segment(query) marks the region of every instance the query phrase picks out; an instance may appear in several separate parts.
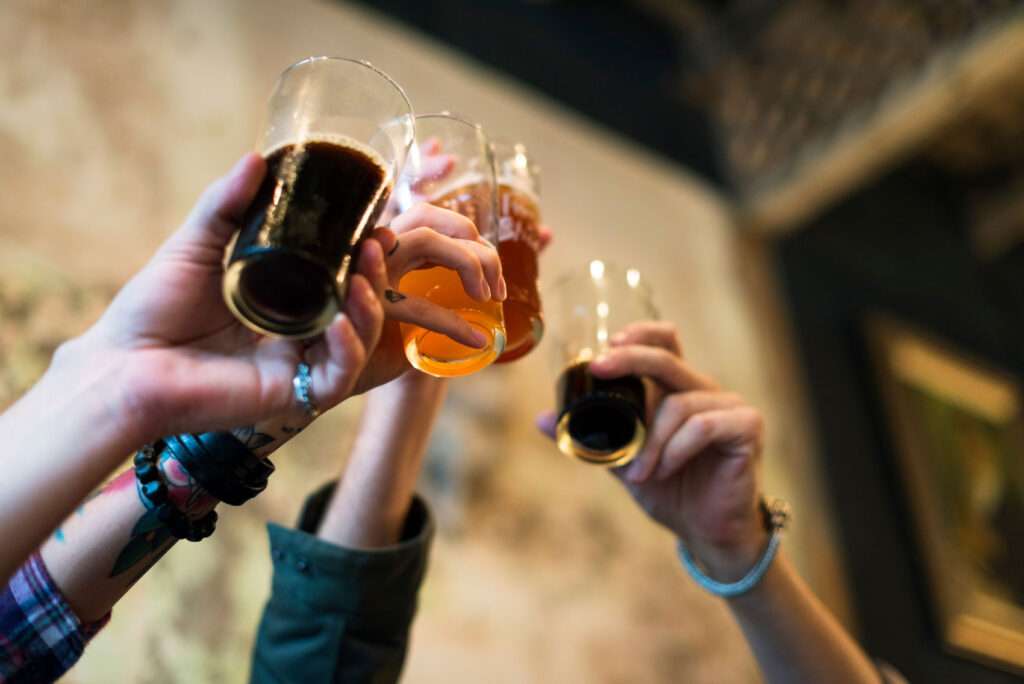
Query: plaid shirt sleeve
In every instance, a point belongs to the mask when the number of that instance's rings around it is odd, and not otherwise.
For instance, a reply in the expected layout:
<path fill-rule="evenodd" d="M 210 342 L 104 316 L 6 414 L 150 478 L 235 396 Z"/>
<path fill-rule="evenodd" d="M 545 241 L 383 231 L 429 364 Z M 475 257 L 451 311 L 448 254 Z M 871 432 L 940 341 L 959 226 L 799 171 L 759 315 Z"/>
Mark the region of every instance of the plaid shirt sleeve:
<path fill-rule="evenodd" d="M 51 682 L 56 680 L 75 664 L 80 657 L 86 644 L 109 621 L 110 613 L 94 623 L 84 623 L 79 620 L 52 579 L 37 551 L 17 571 L 0 594 L 0 682 L 11 684 L 27 682 Z"/>

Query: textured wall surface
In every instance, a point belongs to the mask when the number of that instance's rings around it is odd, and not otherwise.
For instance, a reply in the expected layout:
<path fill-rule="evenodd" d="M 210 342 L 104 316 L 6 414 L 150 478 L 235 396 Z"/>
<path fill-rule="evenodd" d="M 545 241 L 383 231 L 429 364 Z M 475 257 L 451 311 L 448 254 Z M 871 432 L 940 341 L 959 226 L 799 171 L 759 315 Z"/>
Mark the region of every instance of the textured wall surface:
<path fill-rule="evenodd" d="M 635 148 L 556 105 L 380 18 L 341 4 L 263 0 L 152 2 L 7 0 L 0 8 L 0 407 L 11 402 L 43 371 L 56 344 L 86 328 L 120 286 L 182 219 L 202 189 L 251 146 L 270 86 L 282 68 L 312 53 L 356 56 L 375 62 L 404 85 L 417 111 L 451 109 L 477 119 L 495 134 L 522 139 L 543 165 L 544 216 L 557 235 L 542 262 L 542 281 L 548 287 L 562 271 L 597 257 L 640 268 L 654 285 L 662 315 L 679 324 L 689 359 L 766 410 L 771 432 L 766 460 L 766 490 L 791 498 L 798 516 L 788 548 L 813 585 L 836 607 L 843 597 L 812 460 L 806 458 L 806 436 L 762 370 L 769 364 L 743 285 L 727 206 L 688 174 Z M 553 402 L 553 370 L 547 344 L 512 368 L 495 368 L 455 383 L 434 441 L 424 486 L 442 522 L 405 675 L 409 682 L 757 682 L 756 667 L 725 607 L 696 590 L 675 563 L 670 536 L 645 520 L 611 476 L 566 460 L 533 429 L 533 415 Z M 275 456 L 278 472 L 267 492 L 244 509 L 224 511 L 216 536 L 201 544 L 180 544 L 132 590 L 71 675 L 70 682 L 244 682 L 251 640 L 269 584 L 270 561 L 262 525 L 267 519 L 290 523 L 310 487 L 340 470 L 361 405 L 357 398 L 336 409 Z"/>

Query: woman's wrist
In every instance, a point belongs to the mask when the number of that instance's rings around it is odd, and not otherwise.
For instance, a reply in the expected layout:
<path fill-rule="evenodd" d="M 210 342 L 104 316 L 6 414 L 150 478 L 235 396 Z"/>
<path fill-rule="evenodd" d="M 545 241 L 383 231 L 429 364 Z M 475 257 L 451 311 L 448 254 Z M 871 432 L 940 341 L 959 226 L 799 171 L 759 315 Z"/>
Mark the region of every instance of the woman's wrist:
<path fill-rule="evenodd" d="M 47 391 L 48 395 L 65 397 L 72 401 L 85 403 L 104 419 L 102 424 L 115 430 L 128 451 L 159 436 L 159 425 L 144 408 L 145 404 L 134 390 L 131 378 L 131 367 L 127 353 L 104 343 L 88 333 L 62 344 L 57 350 L 46 373 L 40 382 L 63 389 L 57 393 Z"/>
<path fill-rule="evenodd" d="M 693 534 L 689 535 L 677 534 L 686 546 L 693 558 L 705 569 L 710 577 L 721 582 L 734 582 L 744 577 L 757 563 L 763 554 L 770 538 L 770 533 L 765 525 L 763 515 L 758 507 L 742 524 L 737 524 L 732 534 L 712 539 Z"/>
<path fill-rule="evenodd" d="M 369 393 L 359 433 L 352 451 L 345 474 L 328 507 L 318 533 L 322 539 L 344 546 L 363 548 L 377 548 L 397 543 L 413 496 L 427 442 L 448 386 L 446 381 L 427 376 L 417 371 L 410 371 L 392 382 Z"/>

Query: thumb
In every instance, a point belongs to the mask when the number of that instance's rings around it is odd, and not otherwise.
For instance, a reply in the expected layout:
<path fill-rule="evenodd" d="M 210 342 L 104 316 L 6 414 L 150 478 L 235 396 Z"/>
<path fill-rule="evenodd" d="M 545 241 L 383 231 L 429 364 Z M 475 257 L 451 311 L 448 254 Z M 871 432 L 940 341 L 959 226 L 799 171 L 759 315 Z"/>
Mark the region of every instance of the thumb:
<path fill-rule="evenodd" d="M 557 416 L 554 411 L 545 411 L 537 415 L 536 420 L 536 425 L 541 432 L 550 438 L 554 440 L 556 430 L 557 420 Z"/>
<path fill-rule="evenodd" d="M 248 153 L 239 159 L 230 171 L 207 187 L 180 229 L 167 241 L 170 246 L 194 245 L 202 247 L 210 247 L 222 250 L 238 228 L 246 210 L 252 202 L 266 173 L 266 164 L 264 159 L 256 153 Z"/>

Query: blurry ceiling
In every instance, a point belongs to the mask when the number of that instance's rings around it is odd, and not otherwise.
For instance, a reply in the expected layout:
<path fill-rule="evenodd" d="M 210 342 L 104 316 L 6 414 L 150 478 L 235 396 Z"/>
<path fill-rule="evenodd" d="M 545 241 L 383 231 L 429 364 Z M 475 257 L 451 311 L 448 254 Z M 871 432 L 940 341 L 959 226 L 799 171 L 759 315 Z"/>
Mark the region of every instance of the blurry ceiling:
<path fill-rule="evenodd" d="M 959 125 L 961 139 L 971 138 L 961 122 L 967 108 L 978 121 L 977 102 L 1000 96 L 1007 83 L 1019 81 L 1024 65 L 1024 0 L 534 0 L 376 0 L 362 3 L 389 14 L 526 83 L 603 124 L 688 167 L 735 199 L 742 221 L 765 232 L 786 230 L 881 168 L 935 140 L 937 134 Z"/>

